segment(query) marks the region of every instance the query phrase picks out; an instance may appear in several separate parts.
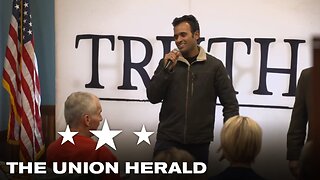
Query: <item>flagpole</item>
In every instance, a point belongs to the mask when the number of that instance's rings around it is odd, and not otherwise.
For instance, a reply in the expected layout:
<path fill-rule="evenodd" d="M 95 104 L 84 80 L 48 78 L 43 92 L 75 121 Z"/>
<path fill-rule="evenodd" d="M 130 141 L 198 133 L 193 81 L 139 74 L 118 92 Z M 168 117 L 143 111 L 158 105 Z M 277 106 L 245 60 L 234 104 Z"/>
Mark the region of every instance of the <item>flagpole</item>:
<path fill-rule="evenodd" d="M 37 131 L 36 124 L 36 111 L 37 111 L 35 103 L 33 103 L 33 110 L 34 108 L 33 115 L 33 134 L 32 132 L 33 136 L 32 135 L 33 139 L 33 161 L 37 160 L 36 159 L 36 155 L 35 142 L 36 141 L 35 138 L 37 132 L 35 131 Z M 35 80 L 36 75 L 36 71 L 34 68 L 33 73 L 33 92 L 32 90 L 33 94 L 33 101 L 36 101 L 36 94 L 35 89 L 36 89 L 35 85 L 36 79 Z M 33 64 L 35 67 L 35 62 Z M 33 55 L 35 56 L 35 52 Z M 36 57 L 33 58 L 33 59 L 34 60 Z M 31 10 L 30 13 L 31 15 Z"/>
<path fill-rule="evenodd" d="M 22 78 L 23 77 L 22 72 L 23 54 L 24 41 L 23 36 L 23 26 L 24 8 L 24 0 L 20 0 L 20 64 L 20 78 Z M 32 156 L 31 158 L 34 163 L 35 157 L 35 151 L 36 153 L 35 146 L 35 131 L 36 125 L 35 126 L 36 121 L 35 118 L 35 105 L 33 102 L 33 107 L 34 111 L 32 115 L 33 115 L 33 123 L 30 123 L 32 132 Z M 34 86 L 34 82 L 33 84 L 32 95 L 33 95 L 32 99 L 36 98 L 35 97 Z M 23 125 L 23 121 L 26 119 L 21 118 L 21 120 L 20 129 Z M 35 81 L 34 78 L 34 71 L 32 72 L 33 78 L 33 82 Z M 24 106 L 23 102 L 21 102 L 22 108 L 24 108 Z M 25 158 L 24 161 L 26 161 Z M 21 136 L 20 138 L 21 141 Z M 21 133 L 19 134 L 21 135 Z M 31 14 L 31 11 L 30 12 Z M 20 130 L 21 132 L 21 129 Z"/>
<path fill-rule="evenodd" d="M 20 71 L 19 70 L 20 75 L 20 79 L 21 81 L 22 73 L 22 67 L 23 49 L 23 0 L 21 0 L 20 3 L 20 34 L 20 47 L 19 45 L 20 51 L 19 50 L 20 54 L 19 60 L 20 59 L 19 63 Z M 21 116 L 20 112 L 18 113 L 20 117 L 19 118 L 21 119 L 20 124 L 19 141 L 19 146 L 21 146 L 21 128 L 23 124 L 23 118 Z M 22 157 L 24 157 L 21 153 L 21 148 L 18 149 L 20 149 L 19 152 L 20 155 L 23 160 L 23 161 L 27 161 Z M 19 88 L 21 93 L 21 90 L 22 92 L 21 86 Z M 23 109 L 23 103 L 21 102 L 20 103 L 22 106 Z M 21 101 L 21 99 L 19 100 Z"/>
<path fill-rule="evenodd" d="M 35 103 L 33 103 L 33 111 L 34 109 L 32 116 L 32 121 L 34 122 L 29 124 L 32 125 L 32 157 L 32 161 L 34 162 L 36 158 L 36 145 L 35 145 L 37 129 L 36 123 L 36 111 L 37 111 Z M 36 94 L 35 89 L 36 89 L 35 85 L 36 79 L 36 72 L 35 74 L 36 68 L 34 68 L 32 74 L 32 79 L 33 83 L 32 84 L 32 88 L 31 93 L 32 91 L 32 96 L 33 102 L 36 101 Z M 32 64 L 35 66 L 35 62 L 34 61 L 36 57 L 34 52 L 33 55 L 34 57 L 32 58 L 33 62 Z M 31 10 L 29 10 L 29 16 L 31 16 Z M 25 1 L 26 0 L 21 0 L 23 5 L 23 1 Z M 29 8 L 31 8 L 30 5 L 29 3 Z"/>

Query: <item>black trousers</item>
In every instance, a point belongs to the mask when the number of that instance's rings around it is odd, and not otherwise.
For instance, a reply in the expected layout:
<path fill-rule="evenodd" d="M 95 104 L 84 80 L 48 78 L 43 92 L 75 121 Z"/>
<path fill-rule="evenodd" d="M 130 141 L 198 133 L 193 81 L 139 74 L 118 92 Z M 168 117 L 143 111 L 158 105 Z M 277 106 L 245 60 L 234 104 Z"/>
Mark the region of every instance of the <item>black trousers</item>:
<path fill-rule="evenodd" d="M 210 142 L 206 143 L 196 144 L 182 144 L 177 142 L 161 140 L 157 140 L 155 146 L 153 156 L 155 157 L 159 152 L 170 149 L 170 148 L 175 147 L 175 148 L 184 150 L 188 152 L 194 157 L 196 162 L 202 162 L 208 165 L 209 152 L 209 148 Z"/>

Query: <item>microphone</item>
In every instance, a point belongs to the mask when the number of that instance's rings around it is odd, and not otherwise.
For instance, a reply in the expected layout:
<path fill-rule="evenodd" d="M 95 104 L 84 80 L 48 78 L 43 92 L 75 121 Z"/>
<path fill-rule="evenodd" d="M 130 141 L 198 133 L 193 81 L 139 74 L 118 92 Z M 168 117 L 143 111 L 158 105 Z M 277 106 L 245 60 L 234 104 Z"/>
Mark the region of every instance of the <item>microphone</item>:
<path fill-rule="evenodd" d="M 168 59 L 168 60 L 165 65 L 164 69 L 167 70 L 168 70 L 168 69 L 171 65 L 173 63 L 171 59 Z"/>
<path fill-rule="evenodd" d="M 168 70 L 171 65 L 172 65 L 173 61 L 170 59 L 168 59 L 165 65 L 164 69 L 167 70 Z M 176 49 L 173 49 L 174 54 L 175 53 L 180 51 L 179 50 L 175 48 Z"/>

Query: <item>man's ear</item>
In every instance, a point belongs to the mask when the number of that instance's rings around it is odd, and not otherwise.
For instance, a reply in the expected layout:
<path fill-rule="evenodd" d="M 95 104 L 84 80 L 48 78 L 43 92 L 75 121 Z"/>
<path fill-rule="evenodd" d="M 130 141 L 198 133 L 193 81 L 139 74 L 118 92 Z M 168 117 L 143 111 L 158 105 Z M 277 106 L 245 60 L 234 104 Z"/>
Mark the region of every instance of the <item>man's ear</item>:
<path fill-rule="evenodd" d="M 199 40 L 200 36 L 200 34 L 199 30 L 198 30 L 194 32 L 194 38 L 196 38 L 196 40 Z"/>
<path fill-rule="evenodd" d="M 85 126 L 90 127 L 90 119 L 89 115 L 85 114 L 83 116 L 83 121 Z"/>

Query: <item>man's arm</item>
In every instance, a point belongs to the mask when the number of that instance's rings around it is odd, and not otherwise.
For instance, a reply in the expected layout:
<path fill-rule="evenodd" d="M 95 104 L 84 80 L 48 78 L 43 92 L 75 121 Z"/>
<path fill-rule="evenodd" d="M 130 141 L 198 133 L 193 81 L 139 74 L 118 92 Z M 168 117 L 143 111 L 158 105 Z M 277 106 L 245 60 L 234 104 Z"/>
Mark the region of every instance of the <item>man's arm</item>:
<path fill-rule="evenodd" d="M 163 100 L 166 93 L 169 82 L 169 79 L 172 72 L 170 72 L 164 69 L 164 62 L 165 61 L 161 60 L 153 76 L 150 81 L 149 85 L 146 90 L 147 90 L 147 96 L 150 102 L 154 104 L 161 102 Z"/>
<path fill-rule="evenodd" d="M 302 71 L 301 75 L 299 79 L 296 91 L 295 101 L 291 117 L 291 120 L 289 128 L 287 135 L 287 158 L 289 161 L 288 165 L 291 172 L 293 176 L 298 177 L 299 175 L 299 158 L 305 141 L 306 135 L 306 127 L 308 120 L 308 115 L 306 103 L 306 88 L 308 88 L 306 84 L 306 70 Z"/>
<path fill-rule="evenodd" d="M 297 88 L 296 92 L 295 101 L 291 117 L 291 120 L 289 128 L 287 135 L 287 159 L 290 160 L 298 160 L 305 141 L 306 135 L 306 127 L 308 120 L 308 115 L 306 103 L 306 88 L 308 88 L 305 83 L 306 81 L 305 71 L 303 71 L 299 79 Z"/>
<path fill-rule="evenodd" d="M 226 69 L 223 65 L 222 62 L 219 62 L 219 67 L 218 67 L 215 81 L 215 85 L 217 88 L 218 96 L 221 103 L 223 107 L 223 110 L 224 122 L 231 117 L 236 116 L 234 115 L 239 115 L 239 107 L 238 102 L 236 97 L 236 93 L 234 89 L 231 81 L 227 73 Z"/>
<path fill-rule="evenodd" d="M 306 131 L 308 120 L 308 113 L 306 103 L 306 88 L 309 88 L 306 84 L 306 72 L 307 71 L 303 70 L 300 76 L 296 92 L 295 101 L 292 112 L 291 117 L 291 119 L 289 129 L 287 135 L 287 158 L 289 161 L 289 168 L 293 176 L 298 177 L 299 175 L 299 158 L 305 141 L 306 135 Z"/>

